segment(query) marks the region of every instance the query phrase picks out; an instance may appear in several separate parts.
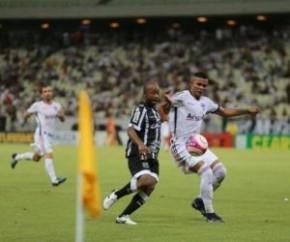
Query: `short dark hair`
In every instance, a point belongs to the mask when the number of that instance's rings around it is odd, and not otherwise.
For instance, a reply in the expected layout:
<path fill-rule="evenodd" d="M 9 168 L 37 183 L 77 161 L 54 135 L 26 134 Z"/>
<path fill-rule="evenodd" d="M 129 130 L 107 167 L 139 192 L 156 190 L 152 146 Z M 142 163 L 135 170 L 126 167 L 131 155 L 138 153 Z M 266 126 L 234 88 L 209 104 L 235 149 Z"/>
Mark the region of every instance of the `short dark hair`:
<path fill-rule="evenodd" d="M 204 79 L 208 79 L 207 73 L 206 75 L 204 72 L 197 72 L 193 74 L 193 77 L 203 78 Z"/>
<path fill-rule="evenodd" d="M 39 88 L 39 92 L 42 93 L 43 88 L 50 87 L 51 87 L 51 84 L 48 82 L 42 82 L 41 84 L 40 82 Z"/>

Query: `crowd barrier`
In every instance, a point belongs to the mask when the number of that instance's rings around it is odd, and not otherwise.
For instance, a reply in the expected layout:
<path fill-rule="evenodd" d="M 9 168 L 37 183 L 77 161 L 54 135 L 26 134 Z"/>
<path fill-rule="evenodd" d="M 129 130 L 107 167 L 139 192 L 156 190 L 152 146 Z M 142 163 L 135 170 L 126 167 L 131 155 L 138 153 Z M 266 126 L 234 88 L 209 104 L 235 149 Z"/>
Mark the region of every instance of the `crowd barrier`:
<path fill-rule="evenodd" d="M 0 143 L 32 143 L 33 141 L 33 134 L 31 133 L 20 133 L 4 132 L 0 132 Z"/>
<path fill-rule="evenodd" d="M 205 133 L 203 134 L 207 139 L 210 147 L 236 148 L 241 149 L 269 149 L 290 150 L 290 135 L 257 135 L 253 134 L 241 135 L 233 135 L 226 133 Z M 0 132 L 0 143 L 33 143 L 33 133 L 20 133 L 4 132 Z M 58 131 L 55 136 L 55 145 L 78 145 L 78 132 L 74 131 Z M 105 131 L 99 131 L 95 133 L 94 138 L 95 144 L 99 146 L 104 146 L 104 142 L 106 134 Z M 126 145 L 128 138 L 126 131 L 119 131 L 118 135 L 119 145 Z"/>
<path fill-rule="evenodd" d="M 251 134 L 247 135 L 239 135 L 235 136 L 235 147 L 238 148 L 259 149 L 273 149 L 286 150 L 290 150 L 290 134 L 288 135 L 258 135 Z"/>

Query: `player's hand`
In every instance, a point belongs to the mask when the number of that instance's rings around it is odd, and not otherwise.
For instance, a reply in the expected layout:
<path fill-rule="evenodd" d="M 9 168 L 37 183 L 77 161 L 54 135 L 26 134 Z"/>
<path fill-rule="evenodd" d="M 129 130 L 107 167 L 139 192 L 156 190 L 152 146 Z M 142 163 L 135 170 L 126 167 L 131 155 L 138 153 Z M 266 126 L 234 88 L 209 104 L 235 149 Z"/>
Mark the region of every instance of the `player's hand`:
<path fill-rule="evenodd" d="M 64 122 L 65 120 L 65 111 L 62 109 L 60 109 L 57 114 L 57 116 L 61 122 Z"/>
<path fill-rule="evenodd" d="M 165 91 L 163 95 L 165 102 L 169 103 L 167 104 L 172 104 L 172 98 L 171 100 L 172 91 L 170 90 L 166 90 L 168 91 Z"/>
<path fill-rule="evenodd" d="M 253 116 L 255 116 L 260 113 L 261 113 L 261 109 L 259 107 L 253 106 L 255 107 L 250 107 L 248 110 L 249 114 Z"/>
<path fill-rule="evenodd" d="M 60 117 L 64 117 L 65 115 L 65 113 L 63 109 L 60 109 L 58 112 L 57 116 Z"/>
<path fill-rule="evenodd" d="M 27 119 L 23 119 L 20 124 L 21 127 L 24 127 L 27 123 Z"/>
<path fill-rule="evenodd" d="M 144 158 L 148 157 L 149 153 L 150 155 L 150 151 L 149 146 L 148 148 L 145 144 L 142 144 L 138 145 L 138 148 L 140 157 Z"/>

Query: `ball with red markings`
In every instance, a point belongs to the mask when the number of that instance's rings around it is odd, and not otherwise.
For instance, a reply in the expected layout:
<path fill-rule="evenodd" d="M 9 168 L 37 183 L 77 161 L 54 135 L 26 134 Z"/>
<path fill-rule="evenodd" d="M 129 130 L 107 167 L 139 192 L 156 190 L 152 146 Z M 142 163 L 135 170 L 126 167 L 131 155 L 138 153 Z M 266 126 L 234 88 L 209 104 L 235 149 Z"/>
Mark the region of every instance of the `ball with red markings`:
<path fill-rule="evenodd" d="M 186 143 L 186 148 L 189 153 L 193 156 L 200 156 L 204 154 L 207 150 L 208 148 L 208 144 L 207 139 L 203 136 L 199 134 L 191 134 L 189 138 Z"/>

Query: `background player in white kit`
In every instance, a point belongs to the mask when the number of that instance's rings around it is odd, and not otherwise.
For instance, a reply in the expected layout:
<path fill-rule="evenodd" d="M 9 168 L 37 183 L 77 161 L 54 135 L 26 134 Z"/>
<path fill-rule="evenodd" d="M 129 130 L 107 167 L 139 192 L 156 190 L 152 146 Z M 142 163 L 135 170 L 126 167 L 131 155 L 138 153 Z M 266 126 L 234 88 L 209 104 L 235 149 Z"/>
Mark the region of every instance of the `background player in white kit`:
<path fill-rule="evenodd" d="M 252 107 L 245 109 L 237 109 L 221 107 L 210 99 L 204 96 L 203 95 L 208 85 L 208 77 L 203 73 L 196 73 L 189 82 L 189 89 L 175 93 L 171 98 L 168 94 L 166 97 L 167 101 L 158 109 L 166 115 L 170 110 L 169 119 L 170 130 L 173 137 L 170 149 L 175 161 L 185 174 L 196 173 L 200 176 L 200 195 L 192 202 L 192 206 L 199 211 L 206 217 L 207 221 L 216 222 L 224 222 L 214 211 L 212 203 L 213 195 L 213 191 L 217 189 L 226 176 L 226 167 L 219 161 L 217 157 L 209 148 L 204 155 L 197 157 L 191 156 L 186 149 L 186 143 L 190 135 L 196 133 L 200 133 L 202 122 L 206 114 L 210 113 L 214 113 L 221 116 L 230 117 L 249 114 L 254 116 L 260 112 L 259 107 Z"/>
<path fill-rule="evenodd" d="M 53 92 L 51 86 L 45 84 L 42 85 L 40 90 L 42 101 L 38 101 L 33 103 L 24 114 L 24 119 L 25 121 L 34 114 L 37 123 L 37 127 L 34 134 L 34 141 L 35 153 L 29 152 L 20 154 L 12 153 L 12 159 L 11 166 L 13 170 L 19 161 L 23 160 L 34 161 L 39 161 L 44 155 L 45 163 L 45 168 L 51 180 L 53 186 L 57 186 L 66 181 L 66 177 L 57 177 L 55 173 L 53 161 L 53 153 L 52 146 L 53 138 L 56 127 L 56 121 L 57 119 L 64 123 L 65 119 L 65 114 L 63 109 L 58 102 L 53 101 Z"/>

